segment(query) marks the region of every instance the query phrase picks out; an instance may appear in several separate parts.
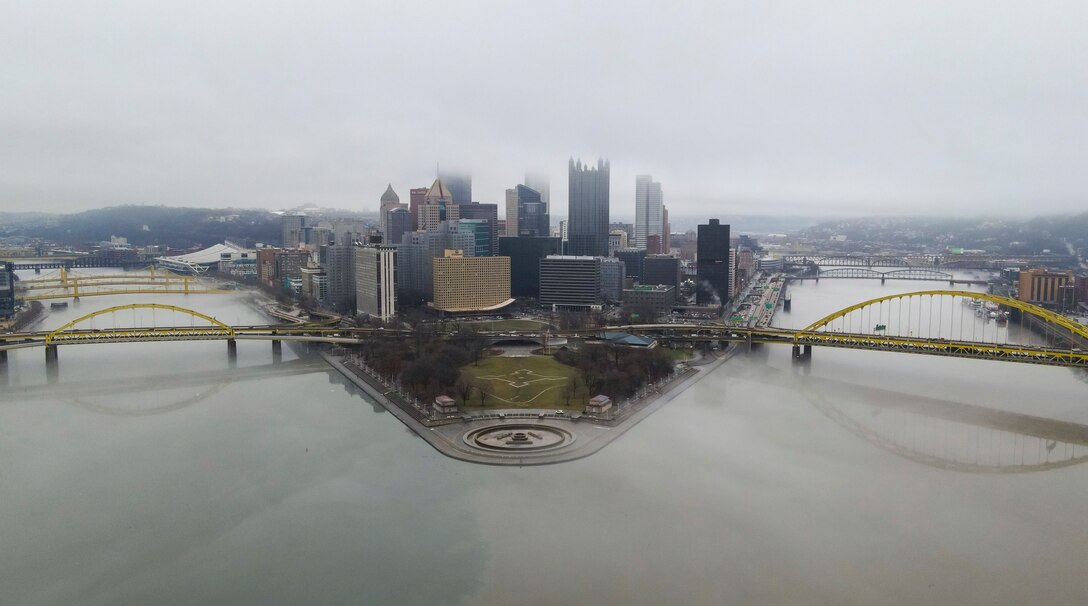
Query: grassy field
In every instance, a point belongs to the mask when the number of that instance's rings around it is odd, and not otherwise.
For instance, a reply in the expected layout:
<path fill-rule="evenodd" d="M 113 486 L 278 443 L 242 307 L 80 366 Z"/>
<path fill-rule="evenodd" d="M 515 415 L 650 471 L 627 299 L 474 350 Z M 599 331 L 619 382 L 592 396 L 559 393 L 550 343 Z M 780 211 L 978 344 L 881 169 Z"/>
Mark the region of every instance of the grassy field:
<path fill-rule="evenodd" d="M 581 410 L 588 398 L 585 388 L 578 382 L 579 388 L 567 402 L 570 381 L 578 378 L 580 374 L 577 369 L 560 363 L 548 356 L 532 356 L 528 357 L 487 357 L 478 366 L 470 365 L 461 368 L 462 376 L 473 381 L 478 388 L 482 388 L 485 397 L 481 401 L 479 389 L 475 389 L 464 407 L 468 409 L 495 408 L 547 408 Z"/>
<path fill-rule="evenodd" d="M 511 330 L 535 330 L 544 327 L 551 326 L 548 323 L 529 319 L 509 319 L 505 320 L 483 321 L 467 323 L 475 328 L 482 330 L 500 331 Z"/>

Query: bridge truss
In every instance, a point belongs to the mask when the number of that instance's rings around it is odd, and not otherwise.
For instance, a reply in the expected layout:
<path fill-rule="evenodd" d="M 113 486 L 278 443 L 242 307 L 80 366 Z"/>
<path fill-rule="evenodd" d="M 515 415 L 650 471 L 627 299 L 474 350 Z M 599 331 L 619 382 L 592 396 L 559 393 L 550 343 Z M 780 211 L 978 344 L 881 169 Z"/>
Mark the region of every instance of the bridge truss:
<path fill-rule="evenodd" d="M 819 271 L 818 276 L 822 278 L 876 279 L 883 281 L 887 279 L 900 280 L 941 281 L 954 281 L 954 276 L 948 273 L 924 268 L 913 268 L 884 271 L 875 270 L 867 267 L 840 267 Z"/>

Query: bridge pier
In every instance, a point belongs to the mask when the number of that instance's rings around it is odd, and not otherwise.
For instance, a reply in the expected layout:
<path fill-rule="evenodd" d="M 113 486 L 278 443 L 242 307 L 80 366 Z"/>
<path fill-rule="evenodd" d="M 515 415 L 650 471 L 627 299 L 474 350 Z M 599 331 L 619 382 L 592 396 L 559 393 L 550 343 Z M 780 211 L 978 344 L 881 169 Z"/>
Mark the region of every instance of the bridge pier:
<path fill-rule="evenodd" d="M 237 344 L 235 339 L 228 339 L 227 342 L 228 357 L 228 361 L 231 367 L 234 367 L 237 363 Z"/>
<path fill-rule="evenodd" d="M 886 280 L 886 276 L 882 274 L 880 279 L 881 283 L 881 285 L 884 285 Z"/>
<path fill-rule="evenodd" d="M 811 345 L 792 345 L 792 358 L 795 364 L 811 362 Z"/>
<path fill-rule="evenodd" d="M 278 363 L 282 361 L 282 341 L 278 340 L 271 341 L 272 345 L 272 354 L 274 363 Z"/>
<path fill-rule="evenodd" d="M 45 350 L 47 379 L 50 384 L 56 381 L 59 375 L 59 365 L 58 350 L 56 345 L 46 345 Z"/>
<path fill-rule="evenodd" d="M 0 386 L 8 383 L 8 354 L 7 350 L 0 350 Z"/>

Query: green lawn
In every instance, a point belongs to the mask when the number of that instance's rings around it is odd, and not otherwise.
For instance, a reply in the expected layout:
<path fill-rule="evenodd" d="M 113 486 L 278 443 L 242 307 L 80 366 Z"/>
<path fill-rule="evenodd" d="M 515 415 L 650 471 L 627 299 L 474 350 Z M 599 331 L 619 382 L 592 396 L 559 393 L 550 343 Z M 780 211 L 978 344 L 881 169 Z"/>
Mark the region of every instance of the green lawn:
<path fill-rule="evenodd" d="M 540 321 L 528 319 L 508 319 L 506 320 L 484 321 L 472 322 L 466 323 L 480 330 L 500 331 L 511 330 L 536 330 L 541 328 L 550 326 L 548 323 Z"/>
<path fill-rule="evenodd" d="M 568 399 L 570 381 L 578 378 L 580 373 L 577 369 L 560 363 L 549 356 L 509 357 L 487 357 L 477 366 L 471 364 L 461 368 L 462 377 L 469 379 L 477 386 L 463 407 L 467 409 L 496 408 L 547 408 L 579 410 L 583 409 L 588 398 L 585 388 L 579 380 L 576 392 Z M 480 393 L 481 387 L 485 396 L 481 402 Z"/>

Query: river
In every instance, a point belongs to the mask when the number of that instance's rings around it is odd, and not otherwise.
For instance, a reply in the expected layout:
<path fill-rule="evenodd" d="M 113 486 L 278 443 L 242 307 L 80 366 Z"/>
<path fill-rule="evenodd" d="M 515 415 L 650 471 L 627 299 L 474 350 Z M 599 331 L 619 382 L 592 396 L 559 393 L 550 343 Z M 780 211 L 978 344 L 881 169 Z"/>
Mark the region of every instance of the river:
<path fill-rule="evenodd" d="M 237 369 L 229 374 L 223 342 L 72 346 L 60 348 L 60 379 L 47 385 L 42 349 L 12 352 L 10 381 L 0 396 L 0 604 L 583 604 L 923 604 L 1085 603 L 1088 599 L 1088 529 L 1081 510 L 1088 483 L 1085 447 L 943 420 L 924 411 L 970 405 L 1088 424 L 1088 383 L 1070 369 L 897 354 L 816 349 L 808 367 L 792 365 L 788 347 L 765 346 L 731 360 L 596 455 L 560 465 L 520 468 L 472 465 L 443 457 L 304 350 L 284 351 L 284 364 L 275 368 L 267 342 L 239 342 Z M 775 320 L 781 326 L 800 326 L 842 307 L 882 294 L 945 287 L 928 283 L 825 280 L 794 286 L 792 311 Z M 159 295 L 146 300 L 191 307 L 228 322 L 263 322 L 240 295 L 190 297 Z M 53 328 L 92 310 L 132 301 L 101 296 L 48 316 L 42 326 Z"/>

